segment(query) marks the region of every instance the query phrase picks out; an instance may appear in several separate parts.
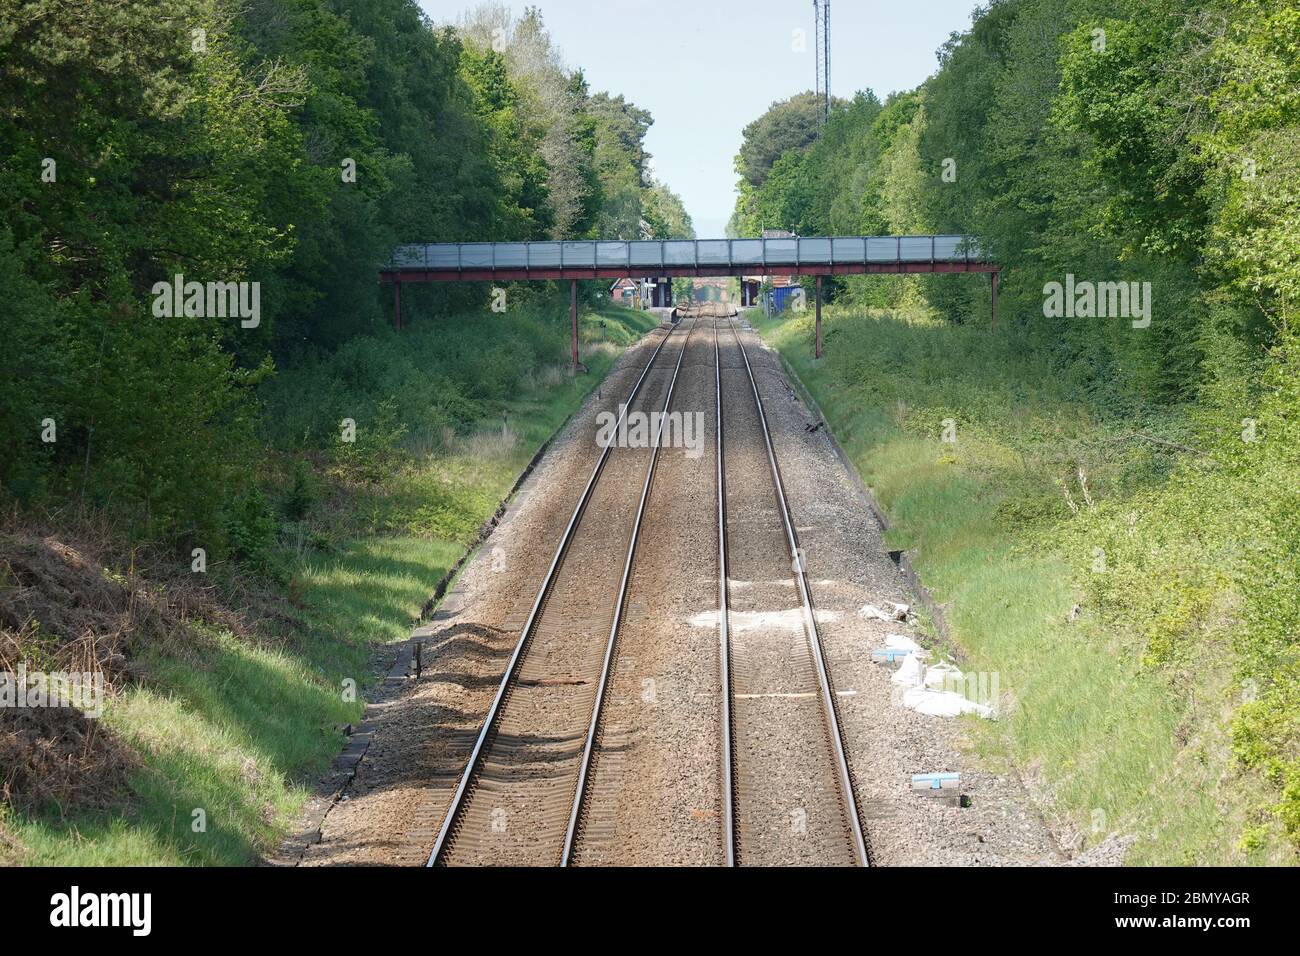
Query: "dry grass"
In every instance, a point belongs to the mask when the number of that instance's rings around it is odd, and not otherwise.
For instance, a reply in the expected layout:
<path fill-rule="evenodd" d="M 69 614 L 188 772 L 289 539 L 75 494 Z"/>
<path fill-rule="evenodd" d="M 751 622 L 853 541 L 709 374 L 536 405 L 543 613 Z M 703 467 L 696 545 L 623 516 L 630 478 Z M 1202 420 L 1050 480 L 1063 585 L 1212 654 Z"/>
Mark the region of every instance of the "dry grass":
<path fill-rule="evenodd" d="M 622 347 L 613 342 L 606 340 L 583 345 L 582 358 L 585 363 L 589 364 L 597 357 L 612 359 L 622 353 Z M 561 378 L 557 379 L 557 384 L 561 380 L 570 376 L 568 370 L 563 370 Z"/>
<path fill-rule="evenodd" d="M 520 444 L 522 436 L 508 424 L 504 423 L 498 426 L 484 428 L 467 435 L 459 435 L 449 428 L 444 428 L 442 436 L 442 450 L 446 456 L 469 458 L 476 461 L 489 460 L 498 460 L 512 454 Z"/>
<path fill-rule="evenodd" d="M 520 435 L 507 425 L 503 424 L 500 428 L 476 432 L 463 441 L 462 446 L 463 452 L 476 460 L 504 458 L 514 452 L 520 441 Z"/>
<path fill-rule="evenodd" d="M 0 672 L 16 673 L 21 665 L 29 672 L 83 674 L 103 679 L 105 693 L 145 678 L 138 652 L 146 646 L 165 648 L 174 655 L 188 656 L 207 641 L 203 631 L 190 626 L 198 621 L 215 622 L 237 634 L 250 631 L 242 617 L 223 610 L 216 602 L 215 589 L 172 570 L 168 577 L 146 580 L 140 552 L 115 555 L 112 530 L 90 519 L 54 535 L 42 522 L 9 516 L 0 527 Z M 52 805 L 61 811 L 112 806 L 125 793 L 128 774 L 140 764 L 136 755 L 98 720 L 73 707 L 0 708 L 0 800 L 22 810 Z M 178 562 L 154 555 L 148 563 L 161 575 Z"/>
<path fill-rule="evenodd" d="M 115 807 L 127 791 L 129 774 L 141 765 L 136 754 L 101 723 L 73 707 L 54 707 L 0 712 L 0 800 L 20 809 L 37 809 L 53 805 L 61 814 L 74 809 Z"/>
<path fill-rule="evenodd" d="M 569 367 L 561 365 L 548 365 L 542 369 L 536 380 L 543 389 L 549 390 L 558 388 L 574 375 Z M 594 347 L 588 349 L 588 355 L 594 351 Z M 600 343 L 604 345 L 611 343 Z"/>

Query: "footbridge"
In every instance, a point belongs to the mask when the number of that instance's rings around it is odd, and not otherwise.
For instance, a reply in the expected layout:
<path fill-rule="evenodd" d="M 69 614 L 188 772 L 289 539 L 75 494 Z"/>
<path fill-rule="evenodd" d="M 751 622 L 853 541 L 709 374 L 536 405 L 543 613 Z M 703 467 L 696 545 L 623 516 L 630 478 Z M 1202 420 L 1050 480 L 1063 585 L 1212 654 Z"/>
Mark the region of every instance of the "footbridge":
<path fill-rule="evenodd" d="M 996 322 L 997 279 L 1001 267 L 985 255 L 974 238 L 957 235 L 812 237 L 737 239 L 610 241 L 601 240 L 406 244 L 397 247 L 380 273 L 380 282 L 394 285 L 396 326 L 401 327 L 401 286 L 406 283 L 455 282 L 571 281 L 572 362 L 577 365 L 577 281 L 591 279 L 798 275 L 816 278 L 816 355 L 822 355 L 821 314 L 821 285 L 823 276 L 866 274 L 987 273 L 992 278 L 993 326 Z"/>

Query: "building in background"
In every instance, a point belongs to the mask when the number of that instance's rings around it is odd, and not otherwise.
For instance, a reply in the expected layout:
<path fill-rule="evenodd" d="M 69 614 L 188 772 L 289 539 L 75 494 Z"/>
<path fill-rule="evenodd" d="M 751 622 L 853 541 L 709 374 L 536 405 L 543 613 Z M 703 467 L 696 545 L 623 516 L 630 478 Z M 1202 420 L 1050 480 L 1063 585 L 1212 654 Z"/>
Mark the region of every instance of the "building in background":
<path fill-rule="evenodd" d="M 654 277 L 641 279 L 643 292 L 642 301 L 646 308 L 666 308 L 673 306 L 673 298 L 672 279 L 668 277 Z"/>
<path fill-rule="evenodd" d="M 639 279 L 621 278 L 612 284 L 609 289 L 609 296 L 613 302 L 631 308 L 651 308 L 672 306 L 674 301 L 671 277 L 648 277 Z"/>
<path fill-rule="evenodd" d="M 620 278 L 610 287 L 609 294 L 612 302 L 631 308 L 639 308 L 639 284 L 631 278 Z"/>

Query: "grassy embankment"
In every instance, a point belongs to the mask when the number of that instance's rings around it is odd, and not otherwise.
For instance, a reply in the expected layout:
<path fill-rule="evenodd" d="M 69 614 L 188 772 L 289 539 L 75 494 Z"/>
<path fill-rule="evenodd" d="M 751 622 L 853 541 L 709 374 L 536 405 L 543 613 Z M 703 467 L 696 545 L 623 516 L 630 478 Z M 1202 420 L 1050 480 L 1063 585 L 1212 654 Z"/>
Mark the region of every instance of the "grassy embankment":
<path fill-rule="evenodd" d="M 566 327 L 557 318 L 526 314 L 416 322 L 403 335 L 356 339 L 334 355 L 280 374 L 265 391 L 268 457 L 265 500 L 254 501 L 235 538 L 243 543 L 243 572 L 211 566 L 221 604 L 252 610 L 241 633 L 191 617 L 179 639 L 135 649 L 131 681 L 111 695 L 102 724 L 135 764 L 120 793 L 103 810 L 48 805 L 19 811 L 0 803 L 0 861 L 39 864 L 240 864 L 268 849 L 293 825 L 308 790 L 343 744 L 342 727 L 359 719 L 363 704 L 345 699 L 343 681 L 354 679 L 362 692 L 370 681 L 368 660 L 376 646 L 405 639 L 437 582 L 464 552 L 541 444 L 563 424 L 627 346 L 653 324 L 641 313 L 611 308 L 582 318 L 583 358 L 591 373 L 574 378 L 565 369 Z M 357 423 L 356 443 L 339 441 L 344 417 Z M 125 582 L 128 570 L 101 556 L 110 576 Z M 204 811 L 206 828 L 196 833 L 195 810 Z"/>
<path fill-rule="evenodd" d="M 1117 833 L 1135 837 L 1128 863 L 1219 864 L 1295 862 L 1277 801 L 1278 775 L 1248 773 L 1233 751 L 1233 719 L 1251 711 L 1250 634 L 1243 623 L 1243 583 L 1253 579 L 1248 497 L 1269 484 L 1262 472 L 1248 482 L 1182 446 L 1192 441 L 1191 408 L 1135 416 L 1100 412 L 1011 334 L 890 315 L 849 315 L 830 308 L 825 318 L 827 351 L 820 363 L 813 359 L 811 316 L 752 317 L 767 342 L 778 349 L 820 406 L 832 430 L 891 519 L 890 546 L 912 549 L 918 573 L 940 601 L 971 669 L 999 673 L 1006 712 L 995 725 L 970 719 L 965 740 L 989 766 L 1015 766 L 1043 797 L 1057 832 L 1085 848 Z M 955 426 L 955 442 L 943 441 L 945 424 Z"/>

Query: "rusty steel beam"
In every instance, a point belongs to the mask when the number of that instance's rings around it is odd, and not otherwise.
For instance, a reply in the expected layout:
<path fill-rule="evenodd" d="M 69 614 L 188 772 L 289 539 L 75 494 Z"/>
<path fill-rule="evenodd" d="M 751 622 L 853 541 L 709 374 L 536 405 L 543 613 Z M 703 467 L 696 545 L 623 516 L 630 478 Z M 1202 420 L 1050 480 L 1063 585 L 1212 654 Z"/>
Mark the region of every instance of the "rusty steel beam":
<path fill-rule="evenodd" d="M 815 323 L 816 327 L 815 358 L 821 359 L 823 352 L 822 313 L 822 276 L 818 274 L 816 278 L 815 293 Z"/>
<path fill-rule="evenodd" d="M 570 294 L 570 310 L 572 338 L 571 342 L 572 358 L 572 368 L 576 375 L 579 369 L 579 337 L 577 295 L 577 280 L 573 279 L 571 283 Z"/>

